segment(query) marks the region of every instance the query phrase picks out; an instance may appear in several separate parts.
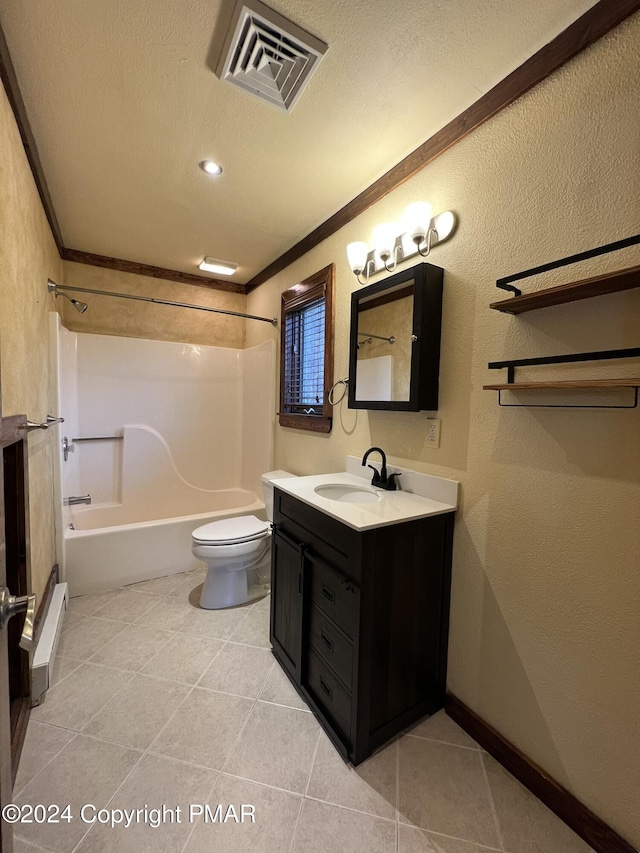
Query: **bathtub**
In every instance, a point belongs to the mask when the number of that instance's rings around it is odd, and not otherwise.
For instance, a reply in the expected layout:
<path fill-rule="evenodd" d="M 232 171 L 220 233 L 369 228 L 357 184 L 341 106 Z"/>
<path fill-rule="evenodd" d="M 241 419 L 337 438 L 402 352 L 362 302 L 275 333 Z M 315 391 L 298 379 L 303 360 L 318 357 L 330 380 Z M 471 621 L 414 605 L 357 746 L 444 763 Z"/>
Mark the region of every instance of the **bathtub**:
<path fill-rule="evenodd" d="M 211 490 L 191 486 L 178 472 L 167 444 L 158 432 L 145 425 L 126 425 L 123 430 L 122 455 L 122 500 L 113 503 L 64 507 L 63 574 L 71 596 L 83 595 L 189 570 L 202 565 L 191 553 L 191 534 L 195 528 L 212 521 L 239 515 L 254 514 L 264 518 L 264 503 L 253 491 L 241 488 Z"/>
<path fill-rule="evenodd" d="M 83 595 L 166 575 L 183 572 L 203 564 L 196 560 L 191 553 L 191 534 L 195 528 L 212 521 L 237 515 L 254 514 L 263 515 L 264 505 L 254 493 L 236 488 L 212 494 L 210 511 L 197 514 L 126 523 L 121 506 L 100 505 L 80 509 L 72 508 L 71 518 L 74 529 L 64 529 L 65 577 L 71 596 Z"/>

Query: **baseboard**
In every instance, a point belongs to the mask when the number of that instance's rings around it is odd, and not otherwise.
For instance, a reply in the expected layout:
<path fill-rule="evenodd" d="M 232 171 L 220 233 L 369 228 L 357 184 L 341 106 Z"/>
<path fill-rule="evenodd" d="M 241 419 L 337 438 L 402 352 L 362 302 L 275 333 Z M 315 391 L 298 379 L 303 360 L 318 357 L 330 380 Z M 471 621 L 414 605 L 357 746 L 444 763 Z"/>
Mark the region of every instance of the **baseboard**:
<path fill-rule="evenodd" d="M 32 706 L 39 705 L 51 685 L 52 673 L 58 645 L 61 634 L 68 601 L 68 587 L 66 583 L 58 583 L 54 588 L 49 607 L 46 616 L 42 622 L 42 629 L 31 662 L 31 692 Z"/>
<path fill-rule="evenodd" d="M 638 853 L 637 849 L 624 839 L 569 792 L 452 694 L 447 693 L 445 712 L 469 734 L 491 755 L 576 833 L 590 845 L 596 853 Z"/>
<path fill-rule="evenodd" d="M 34 621 L 34 639 L 33 646 L 36 647 L 38 642 L 46 616 L 50 606 L 54 590 L 59 580 L 59 569 L 58 564 L 54 564 L 48 579 L 40 601 L 38 607 Z"/>

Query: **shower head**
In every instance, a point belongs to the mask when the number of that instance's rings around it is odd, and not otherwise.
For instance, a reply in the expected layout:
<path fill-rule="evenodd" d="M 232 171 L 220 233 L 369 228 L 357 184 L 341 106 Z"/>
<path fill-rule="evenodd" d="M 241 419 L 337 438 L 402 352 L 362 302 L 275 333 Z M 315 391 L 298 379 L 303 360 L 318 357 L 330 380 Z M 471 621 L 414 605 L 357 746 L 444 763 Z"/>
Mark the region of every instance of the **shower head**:
<path fill-rule="evenodd" d="M 71 303 L 77 312 L 81 314 L 85 313 L 88 308 L 88 304 L 74 299 L 70 299 Z"/>
<path fill-rule="evenodd" d="M 88 308 L 88 304 L 77 300 L 66 295 L 66 294 L 55 291 L 56 297 L 61 296 L 68 300 L 77 312 L 81 314 L 85 313 Z"/>
<path fill-rule="evenodd" d="M 59 291 L 60 286 L 48 279 L 48 291 L 54 293 L 56 297 L 61 296 L 68 300 L 77 312 L 81 314 L 85 313 L 88 308 L 88 304 L 72 298 Z"/>

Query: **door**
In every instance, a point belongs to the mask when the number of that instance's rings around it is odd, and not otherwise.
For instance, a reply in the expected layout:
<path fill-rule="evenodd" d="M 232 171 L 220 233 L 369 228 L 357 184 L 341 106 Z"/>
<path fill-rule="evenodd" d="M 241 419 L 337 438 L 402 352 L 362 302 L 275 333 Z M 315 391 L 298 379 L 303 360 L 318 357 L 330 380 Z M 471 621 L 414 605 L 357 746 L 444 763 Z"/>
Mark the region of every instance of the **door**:
<path fill-rule="evenodd" d="M 26 462 L 25 437 L 26 418 L 22 415 L 6 418 L 0 417 L 0 809 L 11 802 L 14 777 L 27 723 L 30 706 L 30 690 L 29 651 L 32 643 L 35 612 L 35 596 L 26 594 L 30 587 L 28 535 L 28 467 Z M 12 826 L 0 818 L 0 853 L 13 853 Z M 12 616 L 19 613 L 25 616 L 10 621 Z"/>
<path fill-rule="evenodd" d="M 291 675 L 296 684 L 300 684 L 301 674 L 302 638 L 304 545 L 295 541 L 276 529 L 272 541 L 272 583 L 271 640 L 276 657 Z"/>
<path fill-rule="evenodd" d="M 19 613 L 24 613 L 24 626 L 19 646 L 27 651 L 31 647 L 34 625 L 36 596 L 13 597 L 4 584 L 6 579 L 5 543 L 3 538 L 0 542 L 0 810 L 12 800 L 13 780 L 15 775 L 12 756 L 16 753 L 12 746 L 11 698 L 7 623 L 11 617 Z M 12 826 L 0 818 L 0 853 L 12 853 Z"/>
<path fill-rule="evenodd" d="M 11 733 L 8 652 L 7 631 L 4 626 L 0 630 L 0 810 L 11 801 L 12 794 Z M 12 826 L 0 818 L 0 852 L 5 853 L 12 853 Z M 3 532 L 0 532 L 0 589 L 4 589 L 6 579 Z"/>
<path fill-rule="evenodd" d="M 10 702 L 7 629 L 3 626 L 0 630 L 0 810 L 12 799 L 11 727 L 10 718 Z M 0 818 L 0 852 L 5 853 L 12 853 L 12 826 Z M 0 589 L 5 589 L 5 581 L 4 538 L 0 544 L 2 553 L 0 557 Z"/>

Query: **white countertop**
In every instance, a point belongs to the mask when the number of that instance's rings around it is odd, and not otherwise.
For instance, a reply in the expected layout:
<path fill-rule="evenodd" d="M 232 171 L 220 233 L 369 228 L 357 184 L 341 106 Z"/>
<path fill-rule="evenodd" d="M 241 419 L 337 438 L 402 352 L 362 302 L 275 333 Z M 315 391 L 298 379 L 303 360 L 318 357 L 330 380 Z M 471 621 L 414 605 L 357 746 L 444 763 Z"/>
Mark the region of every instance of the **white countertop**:
<path fill-rule="evenodd" d="M 370 486 L 370 476 L 361 476 L 345 472 L 278 479 L 272 481 L 275 487 L 316 509 L 358 531 L 373 529 L 415 519 L 452 512 L 457 509 L 457 482 L 410 471 L 387 465 L 389 473 L 394 472 L 410 475 L 406 478 L 415 488 L 411 491 L 399 490 L 390 492 Z M 376 502 L 360 504 L 344 502 L 323 497 L 315 492 L 315 487 L 334 484 L 369 489 L 380 497 Z M 433 491 L 439 498 L 445 496 L 445 501 L 429 497 L 425 492 Z M 424 493 L 418 494 L 418 489 Z"/>

